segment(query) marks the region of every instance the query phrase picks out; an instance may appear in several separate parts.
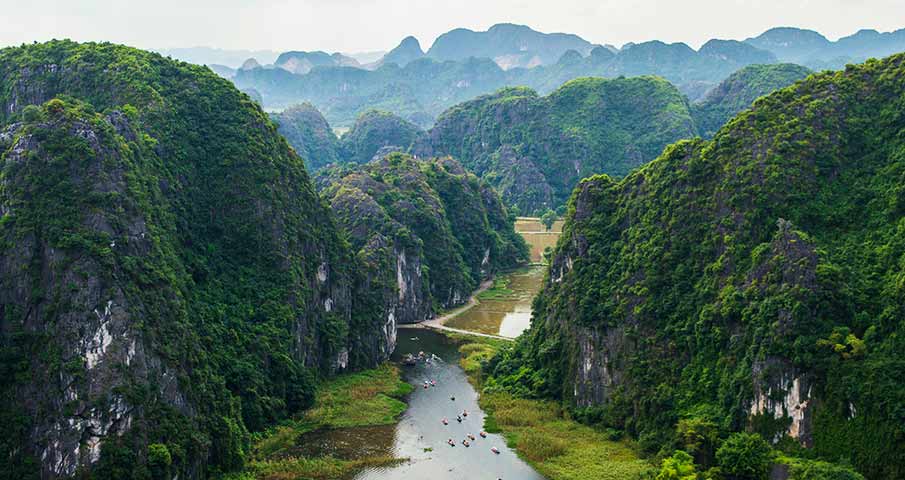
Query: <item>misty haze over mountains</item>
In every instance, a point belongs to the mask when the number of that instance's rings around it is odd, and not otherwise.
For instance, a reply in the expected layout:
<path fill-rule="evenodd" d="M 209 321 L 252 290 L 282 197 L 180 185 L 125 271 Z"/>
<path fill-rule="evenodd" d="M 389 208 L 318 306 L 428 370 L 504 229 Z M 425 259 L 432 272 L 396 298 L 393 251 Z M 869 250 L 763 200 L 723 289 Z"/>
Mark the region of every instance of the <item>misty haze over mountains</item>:
<path fill-rule="evenodd" d="M 712 39 L 696 50 L 683 43 L 665 43 L 658 40 L 626 44 L 619 48 L 609 45 L 596 45 L 576 35 L 561 33 L 542 33 L 525 26 L 501 23 L 481 32 L 459 28 L 440 35 L 427 50 L 411 35 L 389 52 L 354 55 L 319 51 L 261 52 L 226 51 L 200 48 L 171 50 L 162 52 L 193 63 L 204 63 L 261 102 L 267 110 L 279 110 L 308 101 L 318 108 L 334 127 L 349 128 L 360 114 L 371 109 L 387 110 L 427 129 L 441 112 L 455 104 L 510 86 L 527 86 L 545 95 L 571 79 L 587 76 L 607 77 L 657 75 L 667 79 L 692 101 L 700 100 L 716 85 L 738 69 L 755 64 L 794 63 L 816 70 L 832 69 L 905 50 L 905 30 L 884 33 L 866 29 L 832 42 L 816 31 L 781 26 L 744 41 Z"/>

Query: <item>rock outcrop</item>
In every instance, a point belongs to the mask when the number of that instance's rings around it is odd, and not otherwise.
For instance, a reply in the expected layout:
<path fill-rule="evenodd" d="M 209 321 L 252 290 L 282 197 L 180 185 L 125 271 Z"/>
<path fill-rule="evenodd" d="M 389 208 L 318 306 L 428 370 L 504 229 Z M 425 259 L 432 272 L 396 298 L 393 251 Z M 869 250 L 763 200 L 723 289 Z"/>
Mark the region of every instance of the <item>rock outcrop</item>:
<path fill-rule="evenodd" d="M 899 479 L 905 472 L 905 432 L 899 418 L 905 403 L 905 395 L 893 372 L 902 368 L 905 303 L 901 268 L 905 247 L 903 105 L 905 97 L 905 54 L 848 68 L 845 72 L 817 74 L 757 101 L 752 109 L 735 117 L 710 140 L 685 141 L 668 147 L 660 157 L 618 181 L 603 175 L 582 180 L 570 200 L 568 217 L 544 289 L 535 302 L 535 317 L 523 343 L 491 362 L 486 388 L 507 388 L 522 394 L 560 397 L 581 416 L 636 435 L 644 447 L 654 450 L 681 438 L 676 426 L 680 420 L 706 422 L 728 431 L 751 430 L 772 441 L 797 442 L 824 459 L 848 458 L 866 478 Z"/>
<path fill-rule="evenodd" d="M 451 159 L 419 161 L 400 153 L 390 153 L 364 165 L 326 170 L 318 180 L 324 198 L 328 200 L 341 223 L 349 233 L 353 248 L 365 266 L 364 283 L 357 296 L 364 297 L 380 317 L 400 323 L 416 323 L 431 317 L 437 310 L 462 304 L 482 280 L 505 268 L 510 268 L 526 261 L 527 248 L 514 230 L 505 208 L 496 193 Z"/>
<path fill-rule="evenodd" d="M 166 477 L 199 478 L 241 467 L 250 435 L 306 407 L 313 399 L 315 378 L 350 369 L 372 366 L 389 357 L 396 335 L 386 317 L 373 317 L 353 297 L 359 269 L 329 210 L 320 202 L 302 163 L 257 104 L 209 70 L 122 46 L 58 41 L 0 50 L 0 370 L 0 470 L 13 477 L 58 478 L 89 472 L 99 478 L 145 478 L 152 467 Z"/>

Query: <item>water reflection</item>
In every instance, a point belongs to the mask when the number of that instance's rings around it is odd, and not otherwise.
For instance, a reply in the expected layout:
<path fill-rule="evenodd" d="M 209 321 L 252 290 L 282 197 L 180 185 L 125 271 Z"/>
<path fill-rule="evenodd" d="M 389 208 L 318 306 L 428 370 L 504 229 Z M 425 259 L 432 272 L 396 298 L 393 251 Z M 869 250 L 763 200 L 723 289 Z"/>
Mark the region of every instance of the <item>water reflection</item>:
<path fill-rule="evenodd" d="M 484 414 L 477 405 L 477 393 L 468 382 L 466 376 L 458 364 L 459 355 L 456 345 L 441 334 L 425 330 L 407 330 L 401 337 L 394 356 L 398 360 L 407 353 L 429 352 L 437 356 L 430 363 L 422 361 L 411 367 L 403 367 L 403 378 L 417 387 L 410 396 L 408 409 L 395 429 L 395 436 L 392 442 L 392 452 L 399 457 L 408 457 L 410 461 L 396 466 L 367 469 L 356 476 L 356 480 L 406 480 L 419 479 L 442 480 L 481 479 L 514 479 L 537 480 L 544 479 L 507 447 L 503 438 L 495 433 L 482 438 L 477 434 L 483 429 Z M 460 443 L 470 433 L 477 437 L 469 448 Z M 466 409 L 469 413 L 460 424 L 455 417 Z M 424 380 L 435 380 L 436 386 L 423 388 Z M 446 441 L 452 437 L 456 447 L 449 446 Z M 491 447 L 499 448 L 501 454 L 493 454 Z M 448 425 L 441 424 L 444 417 L 450 421 Z"/>
<path fill-rule="evenodd" d="M 533 266 L 508 275 L 509 281 L 507 288 L 512 292 L 492 298 L 482 298 L 479 304 L 460 314 L 446 322 L 446 326 L 453 328 L 514 338 L 518 336 L 530 326 L 532 300 L 541 288 L 544 274 L 544 267 L 538 266 Z"/>

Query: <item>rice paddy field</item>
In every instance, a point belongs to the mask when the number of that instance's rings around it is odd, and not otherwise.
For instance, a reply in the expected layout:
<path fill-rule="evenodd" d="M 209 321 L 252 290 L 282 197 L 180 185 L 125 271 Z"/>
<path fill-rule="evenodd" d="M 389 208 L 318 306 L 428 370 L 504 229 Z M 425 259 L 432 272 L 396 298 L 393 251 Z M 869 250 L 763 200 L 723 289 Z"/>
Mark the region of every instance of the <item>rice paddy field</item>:
<path fill-rule="evenodd" d="M 522 235 L 530 249 L 532 263 L 544 263 L 543 252 L 547 247 L 554 248 L 561 234 L 563 225 L 563 220 L 557 220 L 548 231 L 539 218 L 533 217 L 517 217 L 515 224 L 515 230 Z"/>

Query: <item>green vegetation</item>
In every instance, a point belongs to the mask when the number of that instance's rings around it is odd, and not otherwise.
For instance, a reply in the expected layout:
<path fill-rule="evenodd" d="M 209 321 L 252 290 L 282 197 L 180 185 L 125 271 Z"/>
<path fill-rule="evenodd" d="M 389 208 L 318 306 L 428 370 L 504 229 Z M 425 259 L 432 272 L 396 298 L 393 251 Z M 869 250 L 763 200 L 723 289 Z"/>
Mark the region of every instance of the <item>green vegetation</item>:
<path fill-rule="evenodd" d="M 340 376 L 318 389 L 314 405 L 302 415 L 302 422 L 308 429 L 325 428 L 335 428 L 393 424 L 406 407 L 404 403 L 398 400 L 411 392 L 414 388 L 409 384 L 400 380 L 398 369 L 394 366 L 385 364 L 377 369 L 364 371 L 354 374 Z"/>
<path fill-rule="evenodd" d="M 765 480 L 768 476 L 773 460 L 773 452 L 771 446 L 757 434 L 739 433 L 734 433 L 725 440 L 716 452 L 716 460 L 723 474 L 730 480 Z"/>
<path fill-rule="evenodd" d="M 712 141 L 694 140 L 672 145 L 657 159 L 618 181 L 602 174 L 582 181 L 571 198 L 562 238 L 552 260 L 547 285 L 535 301 L 533 325 L 510 350 L 503 350 L 485 365 L 484 392 L 504 392 L 524 398 L 559 400 L 577 418 L 594 425 L 623 431 L 647 451 L 665 458 L 677 450 L 689 451 L 703 472 L 721 463 L 716 453 L 735 432 L 745 431 L 778 440 L 774 447 L 787 456 L 851 466 L 869 479 L 892 479 L 905 477 L 905 390 L 899 377 L 905 366 L 905 157 L 905 54 L 833 72 L 821 73 L 761 99 L 719 131 Z M 857 474 L 839 466 L 840 476 L 851 478 Z"/>
<path fill-rule="evenodd" d="M 400 380 L 399 371 L 395 366 L 384 364 L 377 368 L 353 374 L 342 375 L 319 386 L 316 398 L 312 408 L 295 418 L 267 431 L 253 445 L 251 457 L 244 472 L 225 476 L 222 480 L 262 480 L 290 478 L 307 478 L 321 480 L 346 478 L 365 467 L 395 464 L 403 460 L 389 456 L 377 455 L 354 459 L 342 459 L 329 456 L 313 458 L 295 455 L 292 451 L 303 434 L 321 429 L 347 428 L 395 424 L 407 405 L 399 400 L 412 391 L 413 386 Z"/>
<path fill-rule="evenodd" d="M 552 227 L 558 218 L 557 214 L 552 209 L 548 209 L 541 215 L 540 220 L 545 227 L 547 231 L 550 231 Z"/>
<path fill-rule="evenodd" d="M 650 463 L 640 458 L 635 447 L 629 442 L 612 440 L 607 432 L 577 423 L 557 402 L 518 398 L 506 392 L 489 392 L 484 390 L 479 400 L 480 406 L 488 415 L 485 420 L 485 431 L 504 433 L 510 447 L 515 448 L 519 456 L 527 461 L 539 472 L 551 480 L 581 480 L 585 479 L 620 480 L 645 478 L 653 471 Z M 451 335 L 461 342 L 460 351 L 462 355 L 460 362 L 473 384 L 480 389 L 484 366 L 498 351 L 511 347 L 511 342 L 463 335 Z"/>
<path fill-rule="evenodd" d="M 710 138 L 734 116 L 750 107 L 756 99 L 792 84 L 803 79 L 812 73 L 810 69 L 794 64 L 773 64 L 769 65 L 751 65 L 734 73 L 708 93 L 700 103 L 692 105 L 692 111 L 699 133 L 706 138 Z"/>
<path fill-rule="evenodd" d="M 499 275 L 493 279 L 491 286 L 477 295 L 478 300 L 503 299 L 511 297 L 514 293 L 514 291 L 508 288 L 511 281 L 510 277 Z"/>
<path fill-rule="evenodd" d="M 406 153 L 414 143 L 423 133 L 419 127 L 393 114 L 374 110 L 370 110 L 359 116 L 351 129 L 342 136 L 340 146 L 344 163 L 362 164 L 369 162 L 383 147 L 395 147 Z"/>
<path fill-rule="evenodd" d="M 788 465 L 789 480 L 864 480 L 864 476 L 856 472 L 848 466 L 832 464 L 827 462 L 788 457 L 780 457 L 778 460 L 780 464 Z"/>
<path fill-rule="evenodd" d="M 288 108 L 280 113 L 271 114 L 272 120 L 277 124 L 279 133 L 283 135 L 288 142 L 305 162 L 306 168 L 310 171 L 315 171 L 327 165 L 340 162 L 340 144 L 326 120 L 315 107 L 307 103 Z"/>
<path fill-rule="evenodd" d="M 340 167 L 324 171 L 317 181 L 323 186 L 322 194 L 331 204 L 345 229 L 350 233 L 352 245 L 371 272 L 371 286 L 368 290 L 376 294 L 382 290 L 398 297 L 399 274 L 416 300 L 415 311 L 396 312 L 397 320 L 410 323 L 424 319 L 428 313 L 462 304 L 485 277 L 527 262 L 528 248 L 514 229 L 503 204 L 494 191 L 451 159 L 420 161 L 399 153 L 394 153 L 380 160 L 365 165 Z M 374 298 L 375 305 L 383 302 L 378 298 Z"/>
<path fill-rule="evenodd" d="M 42 467 L 58 469 L 58 474 L 102 478 L 148 478 L 154 475 L 212 475 L 241 468 L 249 453 L 253 434 L 312 405 L 316 381 L 343 368 L 370 367 L 381 361 L 380 317 L 351 302 L 358 269 L 327 208 L 319 200 L 302 163 L 257 104 L 210 70 L 122 46 L 55 41 L 0 50 L 0 213 L 0 432 L 0 472 L 15 478 L 36 478 Z M 64 460 L 40 464 L 41 455 Z M 100 455 L 92 470 L 79 470 Z"/>
<path fill-rule="evenodd" d="M 696 132 L 687 101 L 683 95 L 664 79 L 655 77 L 609 79 L 585 78 L 570 81 L 544 98 L 528 88 L 509 88 L 458 105 L 444 112 L 428 135 L 427 145 L 415 149 L 416 153 L 430 153 L 434 155 L 451 155 L 496 187 L 507 204 L 516 204 L 522 212 L 541 212 L 562 205 L 580 178 L 596 173 L 622 175 L 656 157 L 666 145 L 680 139 L 693 137 Z"/>
<path fill-rule="evenodd" d="M 678 450 L 670 457 L 663 460 L 661 469 L 657 475 L 655 480 L 697 480 L 698 476 L 696 470 L 693 457 L 684 451 Z"/>

